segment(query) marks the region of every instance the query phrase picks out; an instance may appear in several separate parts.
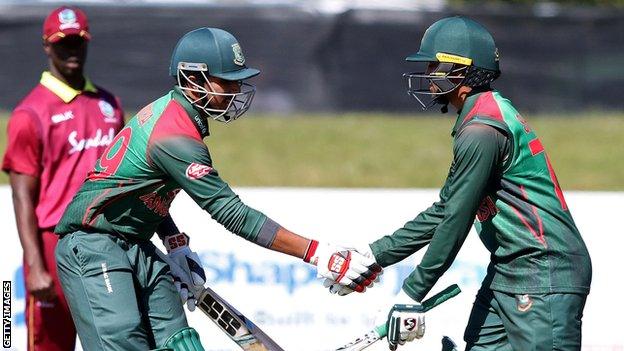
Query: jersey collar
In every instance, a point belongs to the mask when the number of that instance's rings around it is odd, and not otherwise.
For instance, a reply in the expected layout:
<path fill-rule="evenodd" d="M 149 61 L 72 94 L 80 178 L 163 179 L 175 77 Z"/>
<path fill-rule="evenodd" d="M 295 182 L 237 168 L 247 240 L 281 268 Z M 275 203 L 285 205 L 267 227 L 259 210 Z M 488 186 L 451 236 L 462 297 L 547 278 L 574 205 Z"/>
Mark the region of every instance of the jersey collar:
<path fill-rule="evenodd" d="M 458 113 L 458 117 L 452 130 L 451 135 L 453 138 L 463 123 L 466 116 L 473 108 L 475 103 L 483 93 L 493 90 L 489 88 L 485 90 L 476 90 L 472 92 L 468 95 L 462 108 Z"/>
<path fill-rule="evenodd" d="M 85 77 L 85 86 L 83 90 L 76 90 L 71 87 L 62 81 L 55 77 L 48 71 L 44 71 L 42 75 L 39 83 L 59 97 L 63 101 L 67 103 L 71 102 L 74 98 L 83 92 L 88 92 L 97 93 L 97 89 L 89 79 Z"/>
<path fill-rule="evenodd" d="M 201 115 L 192 105 L 186 98 L 183 93 L 179 87 L 175 86 L 172 92 L 173 99 L 177 101 L 184 109 L 191 120 L 194 124 L 203 139 L 209 135 L 209 128 L 207 118 Z"/>

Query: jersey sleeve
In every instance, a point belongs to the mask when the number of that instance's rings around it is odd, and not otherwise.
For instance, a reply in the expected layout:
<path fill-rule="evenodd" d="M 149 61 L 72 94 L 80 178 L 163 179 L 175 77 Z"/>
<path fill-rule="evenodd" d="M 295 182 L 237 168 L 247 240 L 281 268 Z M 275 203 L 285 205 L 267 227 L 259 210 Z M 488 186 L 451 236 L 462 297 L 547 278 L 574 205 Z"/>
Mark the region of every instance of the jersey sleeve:
<path fill-rule="evenodd" d="M 222 180 L 217 172 L 213 167 L 207 147 L 201 142 L 189 137 L 177 136 L 157 141 L 149 148 L 148 155 L 152 163 L 173 180 L 200 206 L 210 214 L 212 218 L 221 224 L 229 231 L 262 246 L 270 247 L 279 228 L 277 224 L 262 213 L 244 204 L 227 183 Z"/>
<path fill-rule="evenodd" d="M 33 114 L 27 110 L 17 110 L 12 115 L 9 120 L 7 131 L 8 137 L 7 147 L 2 166 L 2 170 L 8 173 L 13 172 L 20 173 L 36 177 L 40 177 L 41 171 L 42 147 L 41 130 L 39 122 Z"/>
<path fill-rule="evenodd" d="M 371 245 L 376 257 L 384 258 L 386 242 L 393 243 L 393 250 L 405 258 L 428 243 L 429 245 L 420 263 L 404 282 L 403 289 L 406 293 L 417 301 L 421 301 L 441 276 L 450 266 L 463 243 L 474 221 L 475 215 L 492 179 L 496 177 L 504 156 L 506 137 L 494 128 L 483 124 L 473 124 L 462 129 L 455 140 L 453 165 L 441 193 L 440 202 L 435 204 L 389 237 L 382 238 L 383 242 L 376 242 Z M 408 248 L 395 248 L 402 243 Z"/>

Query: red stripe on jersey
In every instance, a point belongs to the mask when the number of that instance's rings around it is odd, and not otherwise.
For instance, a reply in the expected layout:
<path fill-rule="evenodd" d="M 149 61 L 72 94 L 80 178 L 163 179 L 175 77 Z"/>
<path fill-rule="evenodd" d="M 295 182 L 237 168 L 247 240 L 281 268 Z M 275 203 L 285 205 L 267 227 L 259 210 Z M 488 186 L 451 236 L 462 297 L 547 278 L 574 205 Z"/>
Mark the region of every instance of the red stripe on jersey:
<path fill-rule="evenodd" d="M 521 220 L 524 225 L 537 240 L 545 247 L 547 247 L 547 245 L 543 237 L 540 236 L 530 225 L 527 221 L 522 215 L 519 211 L 519 210 L 512 206 L 511 207 L 512 209 L 520 220 Z"/>
<path fill-rule="evenodd" d="M 546 156 L 546 161 L 550 177 L 552 182 L 554 186 L 555 193 L 560 203 L 561 207 L 564 211 L 568 211 L 568 206 L 560 186 L 549 158 L 550 157 Z"/>
<path fill-rule="evenodd" d="M 538 239 L 546 248 L 547 246 L 544 234 L 543 223 L 541 217 L 538 212 L 536 207 L 532 204 L 531 206 L 533 213 L 537 219 L 539 228 Z M 524 187 L 525 186 L 520 186 L 521 191 L 527 203 L 529 203 L 528 195 Z"/>
<path fill-rule="evenodd" d="M 531 140 L 528 144 L 532 155 L 534 156 L 544 151 L 544 148 L 539 138 L 538 138 Z"/>
<path fill-rule="evenodd" d="M 185 109 L 176 100 L 171 100 L 164 109 L 158 120 L 155 124 L 149 138 L 146 150 L 147 154 L 146 156 L 149 163 L 151 164 L 151 160 L 149 156 L 149 150 L 154 144 L 160 140 L 176 136 L 182 136 L 190 138 L 203 143 L 202 138 L 194 123 L 192 122 Z"/>
<path fill-rule="evenodd" d="M 468 113 L 462 122 L 466 122 L 475 116 L 489 117 L 500 121 L 504 121 L 502 113 L 491 91 L 482 93 L 474 104 L 472 109 Z"/>

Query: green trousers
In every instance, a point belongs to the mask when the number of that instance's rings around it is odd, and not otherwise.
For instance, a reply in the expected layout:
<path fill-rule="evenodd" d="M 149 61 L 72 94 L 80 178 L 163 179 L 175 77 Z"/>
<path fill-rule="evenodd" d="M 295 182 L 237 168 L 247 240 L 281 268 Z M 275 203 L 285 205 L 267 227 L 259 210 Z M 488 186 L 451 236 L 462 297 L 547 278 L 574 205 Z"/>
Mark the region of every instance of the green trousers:
<path fill-rule="evenodd" d="M 179 295 L 169 274 L 169 267 L 156 253 L 157 248 L 150 241 L 130 242 L 113 235 L 76 232 L 64 236 L 59 240 L 56 251 L 58 274 L 66 297 L 84 350 L 91 351 L 95 350 L 144 351 L 162 346 L 167 338 L 179 330 L 188 326 Z"/>
<path fill-rule="evenodd" d="M 507 351 L 549 351 L 553 350 L 564 351 L 574 351 L 581 350 L 581 320 L 587 295 L 566 293 L 514 295 L 482 288 L 477 295 L 464 336 L 466 343 L 466 350 L 473 351 L 498 350 Z"/>

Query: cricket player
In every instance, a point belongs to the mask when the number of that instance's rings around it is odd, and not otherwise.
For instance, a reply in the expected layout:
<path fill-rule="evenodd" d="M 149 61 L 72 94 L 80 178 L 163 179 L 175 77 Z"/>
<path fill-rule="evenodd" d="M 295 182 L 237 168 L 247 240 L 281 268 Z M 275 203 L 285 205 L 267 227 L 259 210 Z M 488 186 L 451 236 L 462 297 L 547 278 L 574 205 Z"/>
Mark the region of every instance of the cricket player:
<path fill-rule="evenodd" d="M 76 331 L 58 279 L 54 253 L 58 238 L 53 231 L 66 207 L 105 148 L 123 126 L 123 113 L 118 98 L 90 81 L 83 73 L 90 34 L 87 18 L 81 10 L 71 7 L 59 7 L 48 14 L 43 26 L 43 49 L 48 58 L 48 70 L 44 72 L 38 85 L 20 102 L 11 115 L 8 126 L 8 143 L 2 169 L 9 174 L 18 233 L 23 251 L 23 264 L 26 289 L 26 323 L 28 334 L 28 350 L 63 351 L 74 350 Z"/>
<path fill-rule="evenodd" d="M 180 232 L 169 215 L 169 207 L 178 192 L 182 189 L 215 220 L 232 232 L 260 246 L 301 258 L 317 266 L 318 276 L 333 279 L 360 292 L 370 285 L 380 270 L 373 260 L 356 252 L 344 251 L 333 245 L 310 240 L 289 231 L 262 213 L 245 205 L 217 172 L 203 138 L 209 135 L 208 118 L 227 123 L 237 119 L 249 109 L 256 88 L 245 81 L 261 73 L 256 69 L 247 67 L 241 46 L 229 32 L 214 28 L 199 28 L 184 35 L 174 48 L 169 71 L 176 84 L 171 91 L 143 108 L 114 139 L 68 207 L 55 231 L 61 236 L 56 253 L 59 273 L 84 350 L 145 350 L 152 349 L 182 351 L 203 350 L 197 331 L 188 326 L 180 299 L 192 310 L 194 301 L 202 291 L 205 277 L 197 254 L 190 250 L 188 236 Z M 149 239 L 156 233 L 162 238 L 168 253 L 163 257 Z"/>
<path fill-rule="evenodd" d="M 586 299 L 590 289 L 592 269 L 589 253 L 574 222 L 546 152 L 538 136 L 508 100 L 489 85 L 500 76 L 498 52 L 491 34 L 480 24 L 466 17 L 448 17 L 435 22 L 424 34 L 419 51 L 407 57 L 407 61 L 423 64 L 422 72 L 407 73 L 408 92 L 426 108 L 440 103 L 444 112 L 449 104 L 456 108 L 458 116 L 451 132 L 453 139 L 453 160 L 445 183 L 440 192 L 438 201 L 393 233 L 376 240 L 360 252 L 373 257 L 383 268 L 398 262 L 428 245 L 422 261 L 406 279 L 398 300 L 404 303 L 416 303 L 421 301 L 454 260 L 473 223 L 484 245 L 491 252 L 491 261 L 481 288 L 478 293 L 465 332 L 466 350 L 581 350 L 581 320 Z M 395 305 L 390 311 L 388 319 L 390 349 L 424 335 L 424 317 L 409 306 Z M 342 286 L 330 286 L 331 291 L 344 295 L 350 291 Z"/>

